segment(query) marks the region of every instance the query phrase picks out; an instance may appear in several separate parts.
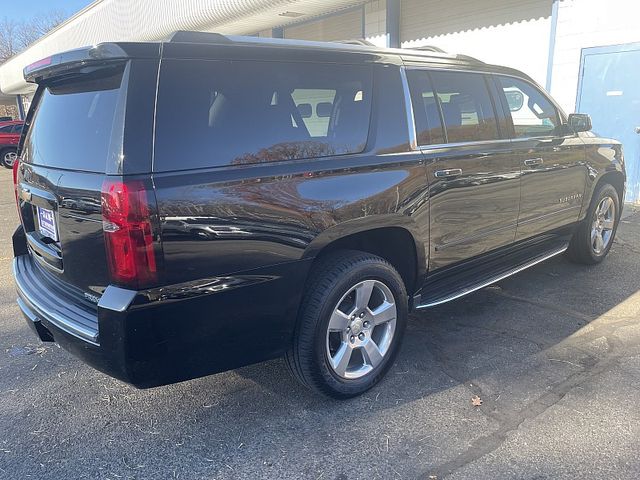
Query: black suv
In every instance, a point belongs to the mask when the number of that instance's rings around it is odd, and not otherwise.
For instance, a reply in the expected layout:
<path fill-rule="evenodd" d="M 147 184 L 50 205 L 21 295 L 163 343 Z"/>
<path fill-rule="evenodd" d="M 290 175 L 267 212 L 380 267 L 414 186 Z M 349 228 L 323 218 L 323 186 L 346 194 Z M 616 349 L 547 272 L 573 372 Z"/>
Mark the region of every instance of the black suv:
<path fill-rule="evenodd" d="M 142 388 L 167 384 L 282 356 L 303 385 L 342 399 L 362 393 L 383 377 L 397 355 L 409 312 L 456 299 L 565 251 L 578 263 L 598 263 L 609 253 L 620 216 L 626 183 L 621 144 L 591 135 L 588 115 L 566 115 L 529 77 L 512 69 L 488 65 L 470 57 L 415 50 L 395 50 L 353 45 L 236 37 L 180 31 L 163 43 L 108 43 L 52 56 L 25 68 L 25 79 L 38 84 L 13 174 L 21 223 L 13 238 L 18 302 L 29 324 L 43 341 L 54 341 L 103 372 Z"/>

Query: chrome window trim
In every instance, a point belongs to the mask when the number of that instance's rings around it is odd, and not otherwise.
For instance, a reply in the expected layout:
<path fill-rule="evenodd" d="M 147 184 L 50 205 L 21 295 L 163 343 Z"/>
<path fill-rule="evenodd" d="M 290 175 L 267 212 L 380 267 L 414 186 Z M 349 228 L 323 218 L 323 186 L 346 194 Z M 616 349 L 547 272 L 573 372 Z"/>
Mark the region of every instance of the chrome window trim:
<path fill-rule="evenodd" d="M 412 151 L 419 150 L 420 148 L 417 144 L 417 134 L 414 114 L 410 90 L 404 65 L 402 66 L 400 72 L 403 89 L 408 126 L 409 146 Z"/>
<path fill-rule="evenodd" d="M 458 142 L 454 143 L 445 143 L 435 144 L 419 145 L 418 148 L 423 150 L 436 149 L 442 149 L 450 147 L 458 147 L 479 145 L 498 144 L 510 143 L 510 144 L 529 141 L 551 140 L 558 139 L 565 139 L 576 138 L 570 135 L 561 137 L 555 136 L 528 137 L 508 139 L 485 140 L 479 141 Z"/>
<path fill-rule="evenodd" d="M 440 71 L 458 72 L 496 76 L 501 76 L 518 79 L 530 85 L 541 93 L 556 109 L 562 124 L 566 123 L 566 114 L 553 98 L 550 97 L 544 89 L 533 81 L 518 75 L 487 70 L 462 68 L 445 68 L 416 64 L 406 64 L 401 67 L 403 79 L 404 87 L 408 89 L 408 84 L 405 70 Z M 418 145 L 416 149 L 440 149 L 448 147 L 457 147 L 473 145 L 483 145 L 492 143 L 513 142 L 562 138 L 566 139 L 579 137 L 576 133 L 575 135 L 554 136 L 524 137 L 515 137 L 503 139 L 476 141 L 422 145 Z M 417 134 L 415 131 L 415 121 L 413 121 L 414 129 L 414 134 L 417 139 Z M 411 105 L 411 100 L 409 96 L 409 105 Z M 411 115 L 413 118 L 413 110 L 411 110 Z"/>
<path fill-rule="evenodd" d="M 479 145 L 502 144 L 506 144 L 511 143 L 511 139 L 498 139 L 494 140 L 489 140 L 469 141 L 465 142 L 445 143 L 435 144 L 421 145 L 417 147 L 423 150 L 435 150 L 458 147 Z"/>

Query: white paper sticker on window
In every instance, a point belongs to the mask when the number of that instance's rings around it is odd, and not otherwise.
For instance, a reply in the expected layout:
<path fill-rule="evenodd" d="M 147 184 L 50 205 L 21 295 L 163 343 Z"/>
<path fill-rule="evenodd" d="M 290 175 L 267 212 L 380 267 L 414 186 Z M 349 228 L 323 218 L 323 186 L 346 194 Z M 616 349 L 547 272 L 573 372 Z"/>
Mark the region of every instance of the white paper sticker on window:
<path fill-rule="evenodd" d="M 607 91 L 606 95 L 609 96 L 621 96 L 623 95 L 623 91 L 615 90 L 611 91 Z"/>

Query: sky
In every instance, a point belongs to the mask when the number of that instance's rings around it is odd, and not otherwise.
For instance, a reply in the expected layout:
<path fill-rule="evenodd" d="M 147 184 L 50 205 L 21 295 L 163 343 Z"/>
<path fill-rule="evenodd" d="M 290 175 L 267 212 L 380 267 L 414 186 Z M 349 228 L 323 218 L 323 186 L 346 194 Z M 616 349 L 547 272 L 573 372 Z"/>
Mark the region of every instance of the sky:
<path fill-rule="evenodd" d="M 39 14 L 45 14 L 53 10 L 58 10 L 62 11 L 69 17 L 92 2 L 92 0 L 0 0 L 0 19 L 5 17 L 17 21 L 27 20 Z"/>

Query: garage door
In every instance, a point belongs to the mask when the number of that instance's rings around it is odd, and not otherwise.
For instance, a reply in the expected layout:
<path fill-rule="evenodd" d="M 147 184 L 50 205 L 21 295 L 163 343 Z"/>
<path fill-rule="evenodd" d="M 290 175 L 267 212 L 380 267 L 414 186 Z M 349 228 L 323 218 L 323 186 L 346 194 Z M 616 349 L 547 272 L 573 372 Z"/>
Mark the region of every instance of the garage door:
<path fill-rule="evenodd" d="M 551 23 L 552 0 L 460 0 L 453 2 L 442 0 L 402 0 L 400 34 L 403 47 L 426 45 L 434 45 L 453 53 L 463 53 L 475 56 L 483 61 L 511 66 L 523 70 L 532 76 L 540 83 L 545 84 Z"/>
<path fill-rule="evenodd" d="M 357 9 L 351 10 L 314 21 L 295 26 L 286 27 L 284 33 L 285 38 L 289 38 L 306 40 L 325 41 L 343 40 L 363 38 L 363 11 L 361 7 Z"/>

